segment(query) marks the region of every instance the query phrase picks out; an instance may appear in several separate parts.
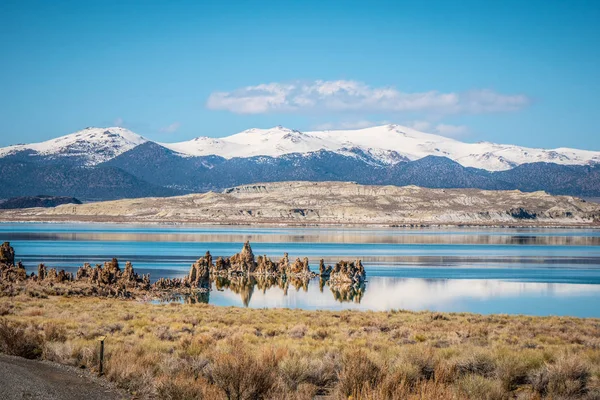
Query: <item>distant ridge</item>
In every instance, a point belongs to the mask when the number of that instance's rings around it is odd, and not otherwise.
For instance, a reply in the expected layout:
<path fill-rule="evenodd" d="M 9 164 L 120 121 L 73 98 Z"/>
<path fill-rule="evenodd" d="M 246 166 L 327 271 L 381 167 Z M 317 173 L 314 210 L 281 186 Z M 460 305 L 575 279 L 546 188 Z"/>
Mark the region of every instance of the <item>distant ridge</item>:
<path fill-rule="evenodd" d="M 36 144 L 10 146 L 0 149 L 0 198 L 36 195 L 41 192 L 54 196 L 68 196 L 86 200 L 98 200 L 152 196 L 165 196 L 222 189 L 243 184 L 297 180 L 312 181 L 353 181 L 361 184 L 394 185 L 415 185 L 432 188 L 516 189 L 588 197 L 600 197 L 600 153 L 582 150 L 564 149 L 544 150 L 486 143 L 471 144 L 394 125 L 349 131 L 302 132 L 280 127 L 269 129 L 252 129 L 224 138 L 199 138 L 186 142 L 171 144 L 156 143 L 123 128 L 88 128 L 70 135 Z"/>
<path fill-rule="evenodd" d="M 83 204 L 79 200 L 73 197 L 56 196 L 39 195 L 35 196 L 16 197 L 4 200 L 0 200 L 0 209 L 13 209 L 24 208 L 47 207 L 55 207 L 64 204 Z"/>
<path fill-rule="evenodd" d="M 484 142 L 476 143 L 466 143 L 442 136 L 422 132 L 403 126 L 391 124 L 369 128 L 353 130 L 335 130 L 303 132 L 279 126 L 269 129 L 250 129 L 231 136 L 217 139 L 205 137 L 201 137 L 185 142 L 162 145 L 180 153 L 193 156 L 218 155 L 226 158 L 258 156 L 262 155 L 275 157 L 292 153 L 308 153 L 321 150 L 331 151 L 340 154 L 352 154 L 351 149 L 356 149 L 368 154 L 375 160 L 383 164 L 394 164 L 400 161 L 413 161 L 431 155 L 449 158 L 466 167 L 473 167 L 492 171 L 505 170 L 524 163 L 541 162 L 550 162 L 567 165 L 581 165 L 600 162 L 600 152 L 563 148 L 550 150 L 538 149 Z"/>
<path fill-rule="evenodd" d="M 156 143 L 184 157 L 216 155 L 227 159 L 261 156 L 278 157 L 289 154 L 307 154 L 322 150 L 353 157 L 358 153 L 365 154 L 377 164 L 390 165 L 405 161 L 414 161 L 430 155 L 449 158 L 464 166 L 493 171 L 506 170 L 525 163 L 547 162 L 563 165 L 588 165 L 600 163 L 600 152 L 563 148 L 546 150 L 485 142 L 466 143 L 442 136 L 421 132 L 404 126 L 391 124 L 369 128 L 353 130 L 332 130 L 303 132 L 279 126 L 268 129 L 250 129 L 224 138 L 198 137 L 188 141 L 176 143 Z M 65 136 L 39 143 L 17 145 L 0 148 L 0 157 L 22 154 L 36 158 L 73 159 L 84 165 L 97 165 L 149 141 L 143 137 L 124 128 L 111 127 L 107 128 L 88 128 Z"/>

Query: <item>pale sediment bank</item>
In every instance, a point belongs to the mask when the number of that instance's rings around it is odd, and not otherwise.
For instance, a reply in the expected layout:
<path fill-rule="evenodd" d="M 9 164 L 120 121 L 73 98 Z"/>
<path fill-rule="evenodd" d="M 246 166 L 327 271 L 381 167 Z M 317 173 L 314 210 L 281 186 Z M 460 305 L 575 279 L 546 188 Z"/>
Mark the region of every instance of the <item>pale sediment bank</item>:
<path fill-rule="evenodd" d="M 217 193 L 213 192 L 174 197 L 129 199 L 74 205 L 63 205 L 52 208 L 38 208 L 0 211 L 0 220 L 7 222 L 80 222 L 213 225 L 317 226 L 421 227 L 467 226 L 478 227 L 577 227 L 600 228 L 600 204 L 569 196 L 553 196 L 544 192 L 492 191 L 473 189 L 429 189 L 417 187 L 371 186 L 340 182 L 279 182 L 239 186 Z"/>

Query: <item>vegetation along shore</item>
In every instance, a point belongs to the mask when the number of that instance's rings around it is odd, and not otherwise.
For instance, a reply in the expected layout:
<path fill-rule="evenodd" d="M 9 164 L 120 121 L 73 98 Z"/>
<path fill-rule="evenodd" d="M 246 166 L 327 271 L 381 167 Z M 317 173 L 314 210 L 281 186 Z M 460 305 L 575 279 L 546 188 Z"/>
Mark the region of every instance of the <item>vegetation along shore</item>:
<path fill-rule="evenodd" d="M 12 296 L 4 292 L 0 300 L 0 351 L 29 358 L 39 358 L 98 371 L 98 338 L 105 336 L 105 377 L 129 392 L 133 398 L 187 399 L 311 399 L 320 394 L 333 399 L 361 398 L 370 399 L 572 399 L 597 399 L 600 394 L 600 321 L 596 319 L 461 314 L 397 311 L 382 312 L 330 311 L 312 311 L 281 309 L 261 310 L 182 303 L 156 304 L 134 300 L 94 297 L 43 295 L 39 297 L 26 292 Z"/>
<path fill-rule="evenodd" d="M 263 255 L 256 261 L 247 242 L 240 253 L 214 263 L 208 253 L 190 268 L 190 274 L 182 280 L 164 280 L 159 289 L 146 276 L 138 277 L 129 263 L 122 272 L 112 261 L 98 268 L 82 267 L 75 276 L 60 280 L 61 271 L 40 269 L 41 273 L 23 276 L 24 268 L 14 265 L 14 252 L 9 244 L 3 244 L 0 258 L 2 267 L 0 305 L 0 352 L 35 359 L 45 359 L 98 372 L 98 338 L 105 337 L 104 377 L 127 391 L 132 398 L 184 399 L 311 399 L 317 396 L 334 399 L 360 398 L 369 399 L 596 399 L 600 397 L 600 320 L 565 317 L 542 317 L 420 312 L 393 310 L 387 312 L 317 311 L 282 309 L 250 309 L 178 302 L 149 302 L 159 293 L 176 292 L 186 282 L 217 274 L 223 277 L 267 275 L 278 278 L 284 272 L 295 278 L 347 272 L 332 284 L 355 284 L 367 278 L 359 261 L 329 268 L 322 265 L 319 274 L 305 269 L 303 260 L 273 262 Z"/>

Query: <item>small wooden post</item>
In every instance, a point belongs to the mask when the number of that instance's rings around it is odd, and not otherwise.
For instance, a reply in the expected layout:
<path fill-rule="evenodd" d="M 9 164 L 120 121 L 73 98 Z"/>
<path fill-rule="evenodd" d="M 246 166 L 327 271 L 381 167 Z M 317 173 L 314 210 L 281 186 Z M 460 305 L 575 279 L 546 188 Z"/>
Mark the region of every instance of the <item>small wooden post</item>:
<path fill-rule="evenodd" d="M 104 343 L 106 336 L 102 336 L 98 338 L 98 340 L 100 345 L 99 352 L 99 365 L 98 376 L 102 376 L 104 372 L 103 370 L 104 358 Z"/>

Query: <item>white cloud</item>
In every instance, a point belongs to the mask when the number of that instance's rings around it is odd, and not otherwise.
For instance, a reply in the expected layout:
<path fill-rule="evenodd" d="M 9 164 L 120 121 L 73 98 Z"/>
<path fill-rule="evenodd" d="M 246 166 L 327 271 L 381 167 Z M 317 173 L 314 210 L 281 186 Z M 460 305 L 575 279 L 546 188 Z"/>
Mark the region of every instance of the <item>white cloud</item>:
<path fill-rule="evenodd" d="M 119 117 L 114 120 L 114 126 L 121 127 L 123 126 L 124 122 L 123 118 Z"/>
<path fill-rule="evenodd" d="M 414 120 L 416 121 L 405 122 L 404 125 L 413 129 L 423 132 L 436 134 L 448 137 L 459 137 L 467 135 L 469 132 L 469 128 L 465 125 L 454 125 L 442 123 L 435 124 L 431 122 L 423 120 Z M 343 130 L 360 129 L 390 124 L 392 122 L 385 120 L 375 121 L 363 120 L 348 121 L 330 122 L 319 124 L 312 127 L 316 130 Z"/>
<path fill-rule="evenodd" d="M 434 129 L 434 132 L 440 135 L 448 137 L 460 137 L 465 135 L 469 133 L 469 130 L 467 126 L 463 125 L 437 124 Z"/>
<path fill-rule="evenodd" d="M 160 128 L 160 132 L 165 133 L 172 133 L 176 132 L 179 128 L 180 127 L 180 123 L 179 122 L 175 122 L 167 126 Z"/>
<path fill-rule="evenodd" d="M 500 94 L 488 89 L 471 91 L 462 93 L 443 93 L 436 91 L 413 93 L 402 92 L 392 87 L 373 87 L 361 82 L 348 80 L 328 81 L 319 80 L 311 82 L 272 83 L 240 88 L 230 92 L 215 92 L 210 95 L 206 104 L 209 109 L 224 110 L 241 114 L 253 114 L 328 111 L 333 112 L 350 112 L 354 111 L 373 112 L 417 112 L 443 114 L 475 114 L 514 111 L 524 108 L 530 103 L 530 99 L 523 94 L 509 95 Z"/>
<path fill-rule="evenodd" d="M 359 120 L 351 121 L 331 122 L 319 124 L 314 127 L 314 129 L 319 130 L 331 130 L 342 129 L 340 130 L 349 129 L 360 129 L 389 124 L 390 122 L 385 120 L 381 121 Z"/>
<path fill-rule="evenodd" d="M 422 121 L 416 120 L 418 121 L 413 121 L 407 124 L 407 126 L 416 130 L 424 132 L 428 132 L 432 128 L 432 124 L 430 122 L 426 121 Z"/>
<path fill-rule="evenodd" d="M 406 122 L 406 126 L 416 130 L 428 133 L 432 133 L 448 137 L 452 137 L 454 138 L 464 136 L 469 134 L 470 132 L 469 128 L 465 125 L 456 125 L 441 123 L 434 123 L 429 121 L 421 120 Z"/>

